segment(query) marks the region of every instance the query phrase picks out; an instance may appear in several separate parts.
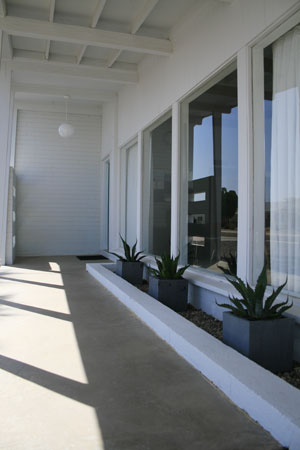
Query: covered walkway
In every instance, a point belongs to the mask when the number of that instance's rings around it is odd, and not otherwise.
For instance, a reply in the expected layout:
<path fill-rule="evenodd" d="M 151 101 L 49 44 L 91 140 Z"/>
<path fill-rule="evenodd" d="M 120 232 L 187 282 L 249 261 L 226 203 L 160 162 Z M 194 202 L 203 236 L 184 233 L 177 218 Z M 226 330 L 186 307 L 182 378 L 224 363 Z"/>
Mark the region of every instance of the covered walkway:
<path fill-rule="evenodd" d="M 193 368 L 181 358 L 85 271 L 85 264 L 74 257 L 57 257 L 53 258 L 27 258 L 12 267 L 2 267 L 0 271 L 0 392 L 0 448 L 17 450 L 102 450 L 237 450 L 256 449 L 273 450 L 281 448 L 265 431 L 239 410 Z"/>

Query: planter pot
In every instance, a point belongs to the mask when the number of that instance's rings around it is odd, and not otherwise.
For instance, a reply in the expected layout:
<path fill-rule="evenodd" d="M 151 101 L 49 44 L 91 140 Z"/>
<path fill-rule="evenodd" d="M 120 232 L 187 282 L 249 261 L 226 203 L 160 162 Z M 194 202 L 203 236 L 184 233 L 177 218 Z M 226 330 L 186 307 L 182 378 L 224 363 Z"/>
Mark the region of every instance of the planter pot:
<path fill-rule="evenodd" d="M 257 363 L 263 367 L 273 372 L 280 372 L 292 369 L 293 355 L 293 344 L 294 320 L 286 317 L 278 319 L 252 321 L 238 317 L 229 312 L 223 312 L 223 339 L 224 343 L 230 346 Z"/>
<path fill-rule="evenodd" d="M 184 279 L 172 280 L 168 280 L 160 279 L 156 277 L 149 275 L 149 289 L 148 293 L 150 295 L 158 300 L 175 311 L 179 312 L 187 310 L 188 283 L 188 281 Z"/>
<path fill-rule="evenodd" d="M 121 261 L 119 259 L 116 263 L 116 273 L 124 279 L 129 282 L 133 284 L 142 284 L 143 280 L 143 266 L 144 266 L 142 262 L 135 262 Z"/>

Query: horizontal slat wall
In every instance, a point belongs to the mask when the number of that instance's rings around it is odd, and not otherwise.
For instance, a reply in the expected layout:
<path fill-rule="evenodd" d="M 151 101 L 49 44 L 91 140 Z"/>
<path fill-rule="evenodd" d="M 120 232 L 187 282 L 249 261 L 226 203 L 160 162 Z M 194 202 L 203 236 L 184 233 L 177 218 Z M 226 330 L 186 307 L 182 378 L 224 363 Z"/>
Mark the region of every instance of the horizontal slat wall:
<path fill-rule="evenodd" d="M 65 255 L 72 254 L 90 254 L 99 252 L 100 240 L 100 138 L 101 131 L 100 116 L 70 114 L 69 120 L 75 128 L 75 134 L 70 138 L 64 139 L 59 136 L 57 131 L 60 124 L 65 121 L 64 114 L 60 113 L 29 111 L 19 111 L 18 115 L 16 149 L 17 207 L 16 253 L 20 256 Z"/>

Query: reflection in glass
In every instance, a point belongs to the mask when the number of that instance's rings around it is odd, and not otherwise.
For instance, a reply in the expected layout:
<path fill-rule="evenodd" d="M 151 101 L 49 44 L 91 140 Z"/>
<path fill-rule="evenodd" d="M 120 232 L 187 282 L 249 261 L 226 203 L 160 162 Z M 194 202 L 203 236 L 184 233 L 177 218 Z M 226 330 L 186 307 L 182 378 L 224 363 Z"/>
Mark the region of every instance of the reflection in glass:
<path fill-rule="evenodd" d="M 236 272 L 238 191 L 238 142 L 237 73 L 235 71 L 211 88 L 189 103 L 188 116 L 188 248 L 187 260 L 189 264 L 200 266 L 223 273 Z"/>
<path fill-rule="evenodd" d="M 145 132 L 144 151 L 144 209 L 143 220 L 144 238 L 143 247 L 147 252 L 157 255 L 162 255 L 170 252 L 171 210 L 171 153 L 172 131 L 172 120 L 170 117 L 154 129 Z"/>
<path fill-rule="evenodd" d="M 300 151 L 300 73 L 299 65 L 300 57 L 300 27 L 299 25 L 279 39 L 264 51 L 265 94 L 264 98 L 265 112 L 265 161 L 266 171 L 265 184 L 266 188 L 265 209 L 265 251 L 269 277 L 269 282 L 273 285 L 281 285 L 288 277 L 287 289 L 293 292 L 300 292 Z"/>
<path fill-rule="evenodd" d="M 137 230 L 136 226 L 137 220 L 137 144 L 136 144 L 126 150 L 126 191 L 125 232 L 125 238 L 129 245 L 133 246 L 137 239 Z"/>

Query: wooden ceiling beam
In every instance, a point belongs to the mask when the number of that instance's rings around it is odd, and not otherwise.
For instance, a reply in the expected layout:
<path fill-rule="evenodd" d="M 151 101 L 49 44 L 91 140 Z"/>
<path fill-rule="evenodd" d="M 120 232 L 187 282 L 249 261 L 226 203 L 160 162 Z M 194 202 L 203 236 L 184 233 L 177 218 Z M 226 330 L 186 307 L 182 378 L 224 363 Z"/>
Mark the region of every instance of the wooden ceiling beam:
<path fill-rule="evenodd" d="M 149 54 L 168 56 L 172 53 L 172 45 L 170 41 L 166 39 L 160 39 L 149 37 L 132 35 L 125 33 L 115 32 L 73 25 L 69 25 L 16 17 L 7 16 L 0 19 L 0 29 L 12 35 L 24 37 L 29 37 L 39 39 L 46 39 L 85 45 L 89 45 L 97 47 L 111 48 Z"/>
<path fill-rule="evenodd" d="M 5 0 L 0 0 L 0 17 L 5 17 L 7 13 L 6 8 L 6 4 Z"/>
<path fill-rule="evenodd" d="M 49 22 L 52 23 L 53 23 L 54 19 L 55 9 L 55 4 L 56 0 L 50 0 L 49 17 Z M 51 41 L 49 40 L 48 39 L 46 43 L 45 54 L 45 59 L 48 60 L 49 56 Z"/>
<path fill-rule="evenodd" d="M 72 99 L 85 99 L 90 101 L 101 102 L 108 102 L 114 99 L 116 94 L 112 91 L 106 90 L 80 89 L 69 87 L 61 86 L 41 85 L 25 83 L 14 83 L 12 87 L 15 93 L 23 93 L 38 94 L 61 98 L 65 95 L 69 95 Z"/>
<path fill-rule="evenodd" d="M 134 34 L 138 31 L 158 2 L 160 0 L 148 0 L 146 3 L 137 14 L 132 23 L 131 28 L 131 33 Z"/>
<path fill-rule="evenodd" d="M 136 71 L 132 71 L 116 69 L 111 69 L 99 67 L 85 66 L 83 65 L 77 66 L 72 63 L 57 62 L 49 61 L 40 61 L 32 58 L 24 57 L 25 58 L 15 56 L 12 61 L 7 61 L 8 66 L 13 70 L 18 71 L 25 71 L 38 73 L 53 74 L 64 76 L 88 78 L 100 81 L 100 80 L 124 84 L 135 84 L 138 80 L 138 76 Z"/>
<path fill-rule="evenodd" d="M 101 15 L 107 0 L 99 0 L 91 20 L 90 28 L 94 28 L 96 27 Z M 79 65 L 85 52 L 87 48 L 87 46 L 86 45 L 82 45 L 78 53 L 76 63 Z"/>
<path fill-rule="evenodd" d="M 131 34 L 135 34 L 139 29 L 142 25 L 148 16 L 154 8 L 158 2 L 160 0 L 148 0 L 144 6 L 138 12 L 133 21 L 131 25 Z M 116 61 L 120 55 L 121 54 L 121 50 L 115 50 L 109 59 L 107 63 L 107 67 L 111 67 Z"/>

